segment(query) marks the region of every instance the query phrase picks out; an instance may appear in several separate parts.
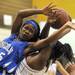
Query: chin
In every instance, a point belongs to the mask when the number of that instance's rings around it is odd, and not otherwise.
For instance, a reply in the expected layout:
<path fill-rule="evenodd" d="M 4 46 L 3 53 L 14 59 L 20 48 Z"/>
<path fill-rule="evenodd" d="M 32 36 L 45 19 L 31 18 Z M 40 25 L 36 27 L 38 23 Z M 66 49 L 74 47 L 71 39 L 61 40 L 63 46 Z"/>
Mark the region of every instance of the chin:
<path fill-rule="evenodd" d="M 22 36 L 19 38 L 23 41 L 27 41 L 31 39 L 30 38 L 26 36 Z"/>
<path fill-rule="evenodd" d="M 32 41 L 31 38 L 33 37 L 29 36 L 23 35 L 25 36 L 20 36 L 20 40 L 25 41 Z"/>
<path fill-rule="evenodd" d="M 31 39 L 25 38 L 20 39 L 23 41 L 29 41 Z"/>

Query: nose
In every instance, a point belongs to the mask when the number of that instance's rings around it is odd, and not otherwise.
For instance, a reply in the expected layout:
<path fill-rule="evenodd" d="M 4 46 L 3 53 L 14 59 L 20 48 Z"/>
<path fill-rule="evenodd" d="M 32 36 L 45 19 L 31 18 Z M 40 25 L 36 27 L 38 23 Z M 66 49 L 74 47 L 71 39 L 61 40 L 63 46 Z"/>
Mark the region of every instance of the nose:
<path fill-rule="evenodd" d="M 28 30 L 24 30 L 24 32 L 22 33 L 30 35 L 33 34 Z"/>

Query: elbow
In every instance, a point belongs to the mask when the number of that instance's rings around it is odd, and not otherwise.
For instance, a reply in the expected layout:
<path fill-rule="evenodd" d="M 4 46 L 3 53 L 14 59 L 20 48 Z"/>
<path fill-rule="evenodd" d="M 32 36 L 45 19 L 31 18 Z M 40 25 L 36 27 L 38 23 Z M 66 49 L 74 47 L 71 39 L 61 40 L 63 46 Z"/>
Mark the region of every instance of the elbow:
<path fill-rule="evenodd" d="M 66 32 L 67 30 L 67 33 L 71 31 L 71 28 L 67 28 Z"/>
<path fill-rule="evenodd" d="M 19 12 L 18 10 L 17 16 L 21 18 L 22 18 L 22 14 L 21 9 Z"/>

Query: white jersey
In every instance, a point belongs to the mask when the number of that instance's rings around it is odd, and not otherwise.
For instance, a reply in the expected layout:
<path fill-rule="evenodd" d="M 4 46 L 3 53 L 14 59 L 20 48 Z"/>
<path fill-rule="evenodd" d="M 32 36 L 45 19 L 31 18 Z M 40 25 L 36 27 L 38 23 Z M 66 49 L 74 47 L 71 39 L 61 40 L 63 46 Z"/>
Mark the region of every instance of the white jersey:
<path fill-rule="evenodd" d="M 44 74 L 46 70 L 46 66 L 42 71 L 38 71 L 30 68 L 27 64 L 25 59 L 24 59 L 19 66 L 16 71 L 16 74 L 14 75 L 44 75 Z"/>
<path fill-rule="evenodd" d="M 57 68 L 56 70 L 57 66 L 56 63 L 54 63 L 50 65 L 48 71 L 50 71 L 54 73 L 54 75 L 56 75 Z"/>

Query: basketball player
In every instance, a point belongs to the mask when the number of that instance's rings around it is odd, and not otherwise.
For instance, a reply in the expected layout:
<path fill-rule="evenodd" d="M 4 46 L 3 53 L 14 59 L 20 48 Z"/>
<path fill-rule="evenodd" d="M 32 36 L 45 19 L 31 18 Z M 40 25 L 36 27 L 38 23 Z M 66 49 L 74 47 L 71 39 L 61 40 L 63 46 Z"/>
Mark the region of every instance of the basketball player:
<path fill-rule="evenodd" d="M 52 11 L 55 6 L 51 4 L 49 4 L 49 5 L 42 9 L 35 9 L 23 10 L 19 12 L 14 22 L 12 27 L 11 34 L 8 38 L 4 39 L 0 44 L 0 74 L 3 75 L 3 74 L 7 75 L 14 74 L 17 67 L 21 61 L 22 59 L 23 61 L 24 55 L 24 49 L 28 47 L 31 43 L 32 42 L 37 41 L 38 37 L 39 39 L 39 34 L 40 30 L 39 32 L 39 27 L 37 23 L 33 20 L 31 20 L 27 21 L 22 24 L 23 17 L 24 18 L 25 18 L 29 16 L 31 16 L 35 14 L 39 14 L 50 15 L 48 14 L 53 12 Z M 28 42 L 29 41 L 31 42 Z"/>
<path fill-rule="evenodd" d="M 64 25 L 49 37 L 48 37 L 44 39 L 39 40 L 36 42 L 35 42 L 29 47 L 25 50 L 25 58 L 19 67 L 16 72 L 16 75 L 26 75 L 24 74 L 29 75 L 40 75 L 38 74 L 42 75 L 40 74 L 44 75 L 42 74 L 46 71 L 42 69 L 46 68 L 44 69 L 46 69 L 47 62 L 49 58 L 51 52 L 51 48 L 54 43 L 55 42 L 63 36 L 70 31 L 71 28 L 75 29 L 74 28 L 74 24 L 73 26 L 71 22 L 68 22 Z M 29 51 L 32 50 L 32 51 L 34 50 L 37 52 L 34 53 Z M 21 70 L 21 66 L 23 66 L 22 68 Z M 42 72 L 40 71 L 43 70 Z M 23 68 L 24 67 L 26 68 Z"/>
<path fill-rule="evenodd" d="M 65 52 L 64 52 L 62 56 L 61 54 L 61 58 L 60 56 L 59 60 L 64 67 L 70 75 L 74 75 L 75 73 L 75 60 L 71 46 L 68 44 L 64 44 L 64 48 Z"/>
<path fill-rule="evenodd" d="M 21 63 L 22 66 L 24 66 L 24 63 L 25 61 L 23 59 L 23 63 Z M 37 55 L 37 52 L 33 53 L 34 52 L 31 53 L 30 51 L 30 54 L 35 54 L 36 53 Z M 21 70 L 24 69 L 24 67 L 22 69 L 21 65 L 20 68 Z M 22 71 L 23 74 L 26 72 Z M 18 74 L 18 71 L 21 72 L 18 70 L 17 72 Z M 38 66 L 37 65 L 37 67 L 38 67 Z"/>
<path fill-rule="evenodd" d="M 48 70 L 48 75 L 66 75 L 70 75 L 64 68 L 60 62 L 56 60 L 55 62 L 51 64 Z M 57 71 L 60 71 L 58 72 L 62 74 L 58 74 L 57 73 Z"/>

